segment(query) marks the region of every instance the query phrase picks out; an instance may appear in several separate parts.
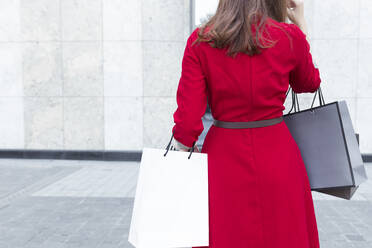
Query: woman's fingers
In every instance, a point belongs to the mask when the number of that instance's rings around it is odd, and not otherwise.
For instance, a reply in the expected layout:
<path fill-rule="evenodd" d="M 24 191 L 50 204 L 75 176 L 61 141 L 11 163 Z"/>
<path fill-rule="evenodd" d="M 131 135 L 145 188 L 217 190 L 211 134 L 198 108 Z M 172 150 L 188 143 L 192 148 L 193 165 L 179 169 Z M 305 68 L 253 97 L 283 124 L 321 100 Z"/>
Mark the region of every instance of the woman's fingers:
<path fill-rule="evenodd" d="M 294 2 L 292 1 L 294 0 L 288 0 L 287 3 L 287 7 L 290 8 L 294 8 L 296 6 Z"/>
<path fill-rule="evenodd" d="M 170 148 L 170 150 L 180 151 L 185 152 L 190 152 L 191 150 L 191 148 L 185 148 L 180 146 L 174 145 L 173 144 Z M 197 145 L 194 145 L 194 149 L 193 152 L 200 152 L 200 151 Z"/>
<path fill-rule="evenodd" d="M 304 0 L 289 0 L 288 3 L 288 7 L 293 8 L 295 8 L 304 4 Z"/>
<path fill-rule="evenodd" d="M 302 0 L 289 0 L 288 5 L 287 13 L 288 17 L 293 23 L 298 24 L 303 22 L 304 20 L 304 1 Z"/>
<path fill-rule="evenodd" d="M 200 153 L 200 152 L 199 148 L 195 145 L 194 152 L 196 152 Z"/>

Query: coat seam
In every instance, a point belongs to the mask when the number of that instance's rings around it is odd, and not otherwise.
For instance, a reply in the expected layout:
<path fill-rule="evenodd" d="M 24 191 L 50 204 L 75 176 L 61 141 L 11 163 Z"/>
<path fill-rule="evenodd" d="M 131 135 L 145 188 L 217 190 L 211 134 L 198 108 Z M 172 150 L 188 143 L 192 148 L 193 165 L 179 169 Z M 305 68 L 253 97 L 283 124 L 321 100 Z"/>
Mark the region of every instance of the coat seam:
<path fill-rule="evenodd" d="M 258 198 L 260 205 L 259 210 L 261 217 L 261 239 L 263 246 L 264 247 L 266 248 L 264 234 L 263 211 L 262 207 L 263 205 L 262 196 L 258 189 L 257 191 Z M 252 151 L 252 157 L 253 165 L 257 167 L 257 171 L 259 167 L 260 166 L 257 166 L 255 155 L 255 143 L 254 145 L 253 131 L 255 130 L 249 129 L 250 131 L 250 136 Z M 261 188 L 260 186 L 261 182 L 260 173 L 257 173 L 256 184 L 256 188 L 259 189 Z"/>

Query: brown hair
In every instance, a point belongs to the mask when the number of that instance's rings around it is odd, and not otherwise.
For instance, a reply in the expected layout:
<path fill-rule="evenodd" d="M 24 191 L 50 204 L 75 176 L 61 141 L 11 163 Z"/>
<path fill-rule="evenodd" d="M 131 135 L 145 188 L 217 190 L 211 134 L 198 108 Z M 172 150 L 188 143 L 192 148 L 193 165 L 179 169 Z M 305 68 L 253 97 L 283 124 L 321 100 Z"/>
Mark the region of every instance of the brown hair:
<path fill-rule="evenodd" d="M 219 2 L 216 13 L 206 22 L 199 28 L 198 37 L 194 42 L 210 42 L 211 47 L 222 48 L 229 47 L 227 54 L 233 57 L 240 52 L 250 55 L 260 54 L 260 48 L 268 48 L 274 46 L 276 42 L 270 39 L 264 37 L 263 32 L 266 32 L 266 25 L 268 17 L 280 22 L 285 22 L 287 17 L 287 0 L 219 0 Z M 254 26 L 255 35 L 252 30 L 252 23 Z M 275 25 L 272 21 L 271 24 Z"/>

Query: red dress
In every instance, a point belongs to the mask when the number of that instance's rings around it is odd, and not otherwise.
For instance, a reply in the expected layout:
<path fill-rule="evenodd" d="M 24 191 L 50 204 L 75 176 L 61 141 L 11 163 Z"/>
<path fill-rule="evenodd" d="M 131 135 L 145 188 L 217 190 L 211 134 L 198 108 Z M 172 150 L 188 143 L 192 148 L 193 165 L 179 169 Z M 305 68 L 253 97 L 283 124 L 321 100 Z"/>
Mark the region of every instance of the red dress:
<path fill-rule="evenodd" d="M 281 123 L 272 126 L 249 129 L 228 129 L 212 126 L 207 133 L 201 152 L 208 154 L 209 202 L 209 248 L 319 248 L 318 232 L 310 186 L 304 164 L 300 152 L 285 123 Z M 281 27 L 268 26 L 268 32 L 274 40 L 279 40 L 274 47 L 263 50 L 261 54 L 251 57 L 240 52 L 236 58 L 227 57 L 225 49 L 212 48 L 207 42 L 191 46 L 197 35 L 198 27 L 190 36 L 187 42 L 182 63 L 182 72 L 177 92 L 177 109 L 173 115 L 175 124 L 173 128 L 174 138 L 183 144 L 190 147 L 204 129 L 201 118 L 205 112 L 208 100 L 214 119 L 225 121 L 251 121 L 275 118 L 283 115 L 285 95 L 290 83 L 295 92 L 315 92 L 320 84 L 319 72 L 313 63 L 309 45 L 303 32 L 294 24 L 281 23 L 268 19 Z"/>

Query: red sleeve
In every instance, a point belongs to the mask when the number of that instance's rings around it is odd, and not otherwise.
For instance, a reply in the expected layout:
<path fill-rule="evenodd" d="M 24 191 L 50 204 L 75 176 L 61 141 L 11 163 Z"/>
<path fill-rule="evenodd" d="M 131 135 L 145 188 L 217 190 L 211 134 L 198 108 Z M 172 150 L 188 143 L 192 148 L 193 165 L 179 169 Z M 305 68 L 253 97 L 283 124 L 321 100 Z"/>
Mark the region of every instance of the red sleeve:
<path fill-rule="evenodd" d="M 321 80 L 318 68 L 315 67 L 313 61 L 312 56 L 310 52 L 310 45 L 307 40 L 306 36 L 298 26 L 294 24 L 289 24 L 291 28 L 291 31 L 293 39 L 293 49 L 296 63 L 294 67 L 289 76 L 291 88 L 297 93 L 314 92 L 319 88 Z"/>
<path fill-rule="evenodd" d="M 192 46 L 192 42 L 197 38 L 197 28 L 188 38 L 184 52 L 182 63 L 182 70 L 179 82 L 176 96 L 177 108 L 173 115 L 174 123 L 172 130 L 175 139 L 185 146 L 191 147 L 194 141 L 196 141 L 204 128 L 202 118 L 205 113 L 207 105 L 207 88 L 204 74 L 201 67 L 197 49 L 198 43 Z"/>

